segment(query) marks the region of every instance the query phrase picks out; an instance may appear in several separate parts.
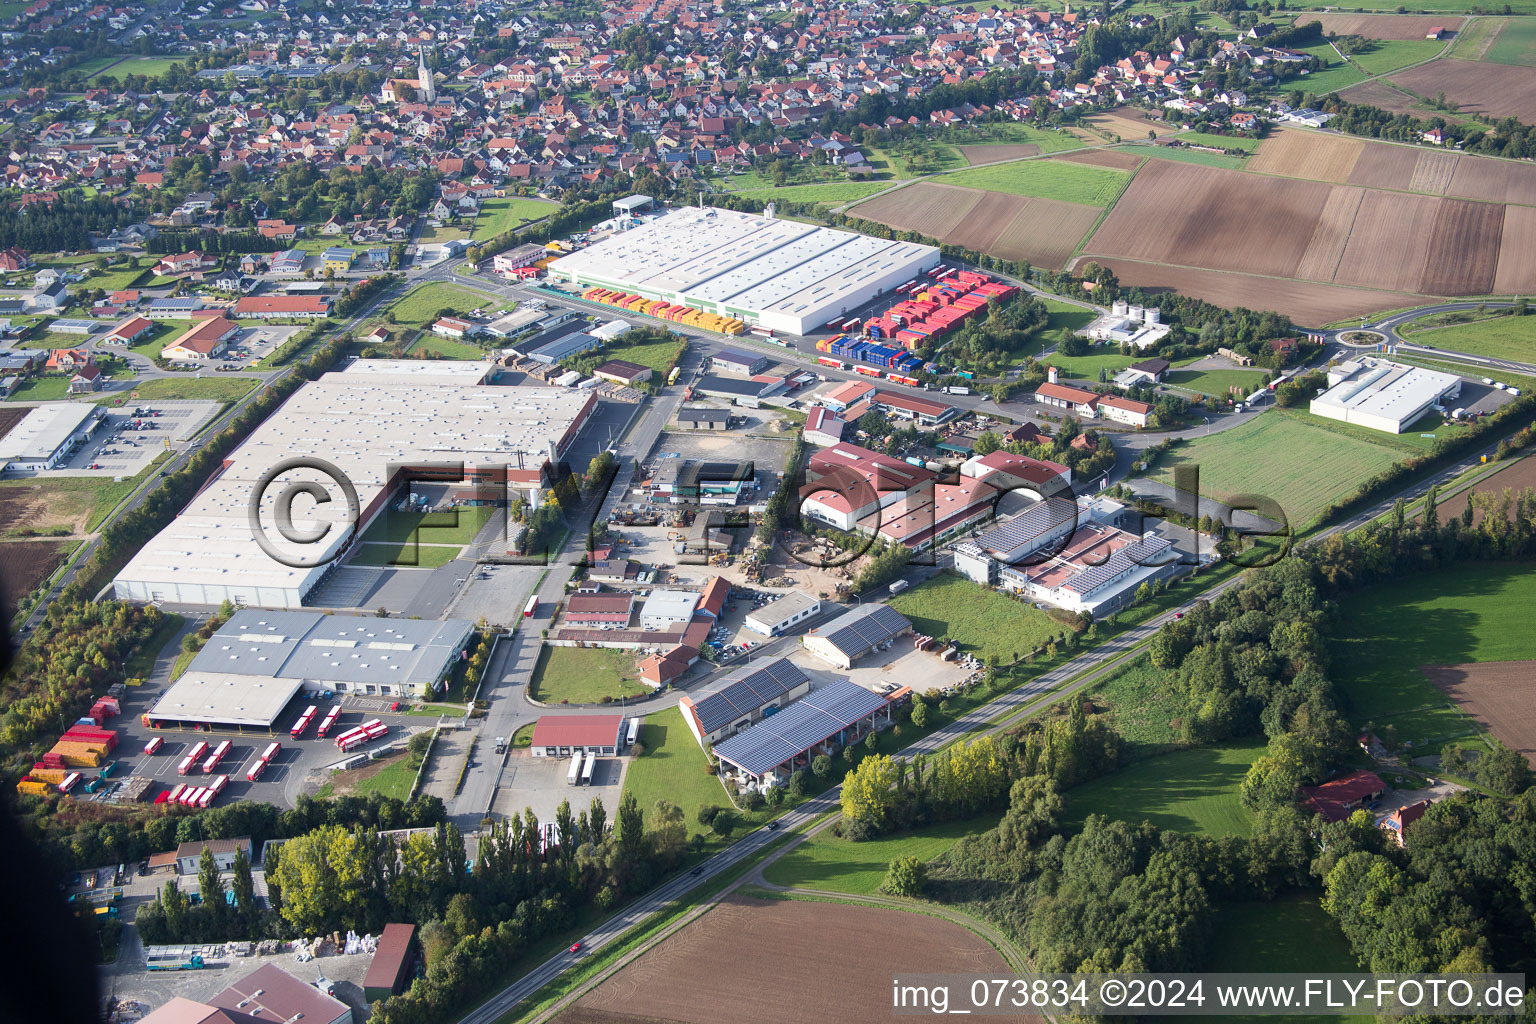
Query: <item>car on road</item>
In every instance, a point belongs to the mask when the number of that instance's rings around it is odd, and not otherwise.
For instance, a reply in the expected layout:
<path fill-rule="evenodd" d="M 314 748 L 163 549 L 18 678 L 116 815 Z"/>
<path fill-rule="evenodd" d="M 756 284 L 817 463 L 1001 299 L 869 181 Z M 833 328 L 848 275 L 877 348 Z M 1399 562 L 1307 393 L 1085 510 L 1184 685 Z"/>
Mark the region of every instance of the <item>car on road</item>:
<path fill-rule="evenodd" d="M 387 710 L 391 712 L 398 712 L 401 706 L 401 702 L 395 701 L 390 703 Z"/>
<path fill-rule="evenodd" d="M 571 945 L 568 949 L 568 952 L 574 954 L 580 952 L 583 947 L 582 942 L 578 940 Z"/>
<path fill-rule="evenodd" d="M 698 876 L 702 874 L 704 869 L 702 865 L 701 865 L 694 868 L 689 872 L 690 876 Z"/>
<path fill-rule="evenodd" d="M 781 828 L 782 823 L 777 820 L 769 822 L 766 827 L 770 831 L 775 831 Z"/>

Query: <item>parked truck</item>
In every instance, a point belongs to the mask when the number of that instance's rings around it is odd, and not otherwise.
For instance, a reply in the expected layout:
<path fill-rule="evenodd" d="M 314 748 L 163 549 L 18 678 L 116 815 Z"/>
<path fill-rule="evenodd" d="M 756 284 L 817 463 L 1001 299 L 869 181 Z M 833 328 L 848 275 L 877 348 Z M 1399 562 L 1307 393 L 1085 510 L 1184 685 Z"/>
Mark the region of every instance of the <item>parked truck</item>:
<path fill-rule="evenodd" d="M 909 588 L 910 584 L 907 580 L 897 580 L 889 585 L 889 593 L 893 596 L 898 594 Z"/>

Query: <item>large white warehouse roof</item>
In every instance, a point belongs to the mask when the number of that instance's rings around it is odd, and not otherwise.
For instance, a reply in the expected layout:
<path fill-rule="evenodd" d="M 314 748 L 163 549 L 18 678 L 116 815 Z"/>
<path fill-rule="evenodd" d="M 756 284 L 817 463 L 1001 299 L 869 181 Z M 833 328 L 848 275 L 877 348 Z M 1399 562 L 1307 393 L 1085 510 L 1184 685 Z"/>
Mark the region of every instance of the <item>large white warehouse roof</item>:
<path fill-rule="evenodd" d="M 393 472 L 406 464 L 464 463 L 465 468 L 537 469 L 563 452 L 575 438 L 596 400 L 592 393 L 544 387 L 496 387 L 428 378 L 413 380 L 392 372 L 376 373 L 361 360 L 345 372 L 329 374 L 300 388 L 228 458 L 226 468 L 164 529 L 149 541 L 117 576 L 114 590 L 121 599 L 207 605 L 228 599 L 244 605 L 295 608 L 330 566 L 294 568 L 270 558 L 252 534 L 247 503 L 265 471 L 292 456 L 313 456 L 335 465 L 354 485 L 364 520 L 377 510 Z M 264 490 L 262 522 L 270 524 L 277 494 L 290 479 L 313 480 L 325 487 L 333 500 L 320 506 L 301 496 L 293 505 L 303 533 L 323 519 L 344 525 L 347 505 L 337 485 L 318 472 L 298 469 Z M 264 535 L 294 560 L 313 561 L 326 545 L 292 546 L 269 527 Z M 326 544 L 339 546 L 348 536 L 340 525 L 331 528 Z"/>
<path fill-rule="evenodd" d="M 1316 415 L 1398 434 L 1443 397 L 1459 393 L 1461 378 L 1453 374 L 1371 358 L 1342 363 L 1330 371 L 1331 388 L 1310 402 L 1310 411 Z"/>
<path fill-rule="evenodd" d="M 937 265 L 940 251 L 932 246 L 885 240 L 850 232 L 723 209 L 690 207 L 674 210 L 632 230 L 618 233 L 588 248 L 553 261 L 548 267 L 551 276 L 585 285 L 615 288 L 670 302 L 677 302 L 791 333 L 804 333 Z"/>

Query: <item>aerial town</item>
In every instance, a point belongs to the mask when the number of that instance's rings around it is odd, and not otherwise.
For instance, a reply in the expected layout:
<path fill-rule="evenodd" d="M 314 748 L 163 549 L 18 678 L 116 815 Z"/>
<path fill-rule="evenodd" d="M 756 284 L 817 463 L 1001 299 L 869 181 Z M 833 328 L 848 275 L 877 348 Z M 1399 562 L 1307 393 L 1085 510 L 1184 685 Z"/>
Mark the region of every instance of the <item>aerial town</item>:
<path fill-rule="evenodd" d="M 342 0 L 166 0 L 134 6 L 0 1 L 0 534 L 0 825 L 19 941 L 0 981 L 0 1020 L 168 1024 L 707 1024 L 974 1013 L 1021 1021 L 1122 1017 L 1125 984 L 1158 994 L 1143 1013 L 1241 1016 L 1269 997 L 1299 1015 L 1527 1015 L 1536 938 L 1536 646 L 1519 621 L 1536 583 L 1536 0 L 1489 7 L 1123 0 L 1102 5 L 711 0 L 353 3 Z M 1324 1000 L 1297 977 L 1398 984 L 1377 1002 Z M 1474 1003 L 1409 1001 L 1405 985 L 1479 985 Z"/>

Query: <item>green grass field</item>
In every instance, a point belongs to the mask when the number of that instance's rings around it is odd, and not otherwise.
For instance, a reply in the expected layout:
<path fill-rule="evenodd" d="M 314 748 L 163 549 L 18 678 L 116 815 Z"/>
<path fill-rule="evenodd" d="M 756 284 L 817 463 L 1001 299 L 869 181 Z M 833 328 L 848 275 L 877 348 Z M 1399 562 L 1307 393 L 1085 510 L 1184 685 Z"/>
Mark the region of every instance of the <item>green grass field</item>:
<path fill-rule="evenodd" d="M 659 374 L 667 372 L 673 354 L 677 347 L 677 342 L 657 341 L 651 342 L 612 345 L 601 350 L 605 360 L 624 360 L 650 367 Z"/>
<path fill-rule="evenodd" d="M 1095 350 L 1084 356 L 1064 356 L 1059 351 L 1045 357 L 1041 361 L 1046 365 L 1059 367 L 1063 377 L 1097 381 L 1101 368 L 1112 376 L 1141 358 L 1121 354 L 1111 346 L 1095 346 Z"/>
<path fill-rule="evenodd" d="M 364 797 L 373 794 L 405 800 L 408 796 L 418 770 L 412 763 L 412 754 L 406 753 L 386 760 L 383 767 L 375 771 L 373 765 L 347 772 L 338 773 L 332 781 L 325 783 L 316 795 L 328 799 L 336 794 L 338 782 L 343 791 L 349 795 Z M 362 772 L 372 772 L 363 777 Z"/>
<path fill-rule="evenodd" d="M 1352 55 L 1352 59 L 1367 75 L 1381 75 L 1434 57 L 1447 45 L 1441 40 L 1388 40 L 1378 41 L 1375 50 Z"/>
<path fill-rule="evenodd" d="M 992 655 L 1007 665 L 1053 638 L 1065 629 L 1045 612 L 956 575 L 943 574 L 897 595 L 889 604 L 912 621 L 915 632 L 941 638 L 948 637 L 959 641 L 963 649 L 984 659 Z"/>
<path fill-rule="evenodd" d="M 800 845 L 764 869 L 764 879 L 777 885 L 821 889 L 862 895 L 877 893 L 892 860 L 900 856 L 915 856 L 925 863 L 947 851 L 963 837 L 988 831 L 996 826 L 1001 817 L 1001 811 L 991 811 L 970 819 L 925 827 L 920 833 L 903 832 L 857 843 L 837 836 L 828 828 Z"/>
<path fill-rule="evenodd" d="M 1486 61 L 1513 65 L 1536 66 L 1536 20 L 1526 19 L 1507 19 L 1482 59 Z"/>
<path fill-rule="evenodd" d="M 1413 344 L 1428 345 L 1443 350 L 1524 362 L 1536 362 L 1536 314 L 1521 317 L 1505 316 L 1479 322 L 1411 332 L 1409 338 Z"/>
<path fill-rule="evenodd" d="M 681 713 L 675 706 L 647 715 L 640 731 L 640 743 L 645 752 L 633 758 L 624 777 L 624 788 L 632 793 L 647 817 L 658 800 L 669 800 L 682 808 L 689 832 L 710 835 L 708 828 L 697 821 L 697 810 L 704 805 L 729 806 L 730 800 L 717 776 L 708 773 L 708 758 L 683 721 Z"/>
<path fill-rule="evenodd" d="M 1231 386 L 1241 388 L 1244 397 L 1263 386 L 1269 376 L 1263 371 L 1240 369 L 1220 369 L 1216 370 L 1172 370 L 1164 377 L 1167 383 L 1211 396 L 1228 397 Z"/>
<path fill-rule="evenodd" d="M 474 223 L 471 237 L 480 240 L 492 238 L 521 225 L 548 216 L 559 209 L 558 205 L 538 200 L 510 196 L 484 200 Z"/>
<path fill-rule="evenodd" d="M 1294 48 L 1317 57 L 1325 63 L 1325 69 L 1289 81 L 1287 85 L 1314 93 L 1320 97 L 1358 83 L 1366 78 L 1366 74 L 1343 59 L 1330 43 L 1324 41 L 1307 46 Z"/>
<path fill-rule="evenodd" d="M 1321 908 L 1317 892 L 1294 892 L 1268 902 L 1241 902 L 1219 907 L 1205 957 L 1199 968 L 1215 973 L 1259 973 L 1274 972 L 1311 973 L 1353 972 L 1358 967 L 1348 942 L 1335 921 Z M 1360 1015 L 1303 1017 L 1299 1015 L 1279 1018 L 1290 1023 L 1307 1022 L 1338 1024 L 1371 1024 L 1374 1018 Z M 1223 1014 L 1221 1019 L 1251 1024 L 1275 1021 L 1274 1017 Z M 1163 1019 L 1169 1024 L 1194 1024 L 1208 1018 L 1172 1016 Z"/>
<path fill-rule="evenodd" d="M 45 377 L 33 376 L 25 380 L 12 395 L 4 400 L 16 402 L 54 401 L 68 398 L 69 378 L 61 376 L 51 376 Z"/>
<path fill-rule="evenodd" d="M 853 182 L 849 181 L 802 185 L 792 185 L 779 188 L 757 188 L 741 191 L 737 194 L 765 201 L 782 201 L 840 204 L 862 199 L 891 187 L 889 182 Z"/>
<path fill-rule="evenodd" d="M 0 481 L 0 488 L 21 488 L 45 500 L 48 511 L 48 522 L 79 522 L 85 531 L 94 531 L 110 511 L 143 480 L 146 470 L 128 480 L 118 481 L 103 477 L 58 477 Z"/>
<path fill-rule="evenodd" d="M 1212 146 L 1225 149 L 1237 149 L 1250 153 L 1257 149 L 1261 140 L 1248 136 L 1228 136 L 1194 131 L 1179 134 L 1179 140 L 1191 145 Z"/>
<path fill-rule="evenodd" d="M 1419 454 L 1430 450 L 1438 438 L 1467 429 L 1463 424 L 1445 424 L 1440 416 L 1432 411 L 1409 425 L 1401 434 L 1393 434 L 1353 424 L 1344 423 L 1314 415 L 1310 411 L 1299 408 L 1288 408 L 1275 411 L 1304 425 L 1368 443 L 1395 449 L 1405 454 Z"/>
<path fill-rule="evenodd" d="M 941 183 L 1025 196 L 1031 196 L 1102 207 L 1114 201 L 1130 180 L 1128 173 L 1112 169 L 1061 161 L 1025 160 L 1011 163 L 972 168 L 947 174 L 938 179 Z"/>
<path fill-rule="evenodd" d="M 1067 794 L 1066 823 L 1078 827 L 1092 812 L 1135 823 L 1147 820 L 1162 828 L 1218 836 L 1245 835 L 1251 830 L 1252 816 L 1239 802 L 1239 787 L 1251 763 L 1265 752 L 1266 744 L 1260 739 L 1250 739 L 1214 746 L 1190 748 L 1142 760 L 1116 773 L 1075 788 Z"/>
<path fill-rule="evenodd" d="M 1347 710 L 1356 726 L 1371 721 L 1378 729 L 1393 724 L 1402 740 L 1412 740 L 1416 747 L 1437 746 L 1448 738 L 1477 731 L 1476 724 L 1461 714 L 1418 670 L 1425 665 L 1536 659 L 1536 635 L 1524 623 L 1523 609 L 1536 597 L 1536 573 L 1526 566 L 1480 564 L 1440 571 L 1361 591 L 1342 603 L 1341 637 L 1331 645 L 1334 665 L 1331 674 L 1347 701 Z"/>
<path fill-rule="evenodd" d="M 1092 692 L 1094 702 L 1105 704 L 1114 728 L 1131 745 L 1133 758 L 1165 753 L 1180 746 L 1179 736 L 1171 723 L 1185 713 L 1187 703 L 1174 678 L 1167 672 L 1151 665 L 1149 657 L 1143 654 L 1095 686 Z"/>
<path fill-rule="evenodd" d="M 1047 154 L 1081 147 L 1081 141 L 1064 131 L 1038 128 L 1020 122 L 1001 121 L 997 122 L 977 122 L 951 131 L 946 137 L 945 141 L 961 146 L 1034 144 L 1039 146 L 1042 153 Z"/>
<path fill-rule="evenodd" d="M 142 400 L 168 400 L 172 399 L 232 402 L 244 397 L 260 382 L 258 378 L 227 374 L 210 374 L 199 378 L 189 374 L 145 380 L 133 388 Z M 114 405 L 122 394 L 113 394 L 96 399 L 99 405 Z"/>
<path fill-rule="evenodd" d="M 1241 169 L 1245 164 L 1246 158 L 1239 156 L 1140 143 L 1130 143 L 1111 147 L 1117 151 L 1129 153 L 1135 155 L 1225 169 Z"/>
<path fill-rule="evenodd" d="M 1314 427 L 1273 410 L 1233 428 L 1179 445 L 1160 461 L 1159 477 L 1171 484 L 1173 467 L 1184 463 L 1200 467 L 1200 492 L 1219 499 L 1238 494 L 1263 494 L 1279 502 L 1294 530 L 1308 527 L 1327 505 L 1353 492 L 1360 482 L 1392 464 L 1400 455 L 1394 449 Z"/>
<path fill-rule="evenodd" d="M 417 287 L 399 299 L 388 308 L 388 312 L 393 315 L 395 324 L 422 326 L 432 321 L 440 309 L 451 308 L 459 312 L 463 312 L 489 304 L 496 305 L 498 300 L 462 287 L 440 282 L 436 282 Z"/>
<path fill-rule="evenodd" d="M 424 543 L 414 545 L 402 543 L 368 542 L 358 545 L 349 559 L 349 564 L 364 566 L 376 566 L 422 568 L 437 568 L 458 558 L 462 551 L 460 546 L 451 544 L 435 545 Z"/>
<path fill-rule="evenodd" d="M 1080 306 L 1048 298 L 1039 299 L 1050 313 L 1044 331 L 1058 331 L 1063 328 L 1080 329 L 1093 320 L 1095 315 L 1093 311 Z"/>
<path fill-rule="evenodd" d="M 439 512 L 401 512 L 390 508 L 377 518 L 360 539 L 364 542 L 393 543 L 399 544 L 413 541 L 420 544 L 469 544 L 484 525 L 502 511 L 490 506 L 467 506 L 462 508 Z"/>
<path fill-rule="evenodd" d="M 133 345 L 128 347 L 128 351 L 152 360 L 159 358 L 165 346 L 186 332 L 186 324 L 182 322 L 157 321 L 155 329 L 144 339 Z"/>
<path fill-rule="evenodd" d="M 186 64 L 186 57 L 131 57 L 107 69 L 106 74 L 120 81 L 128 75 L 142 75 L 150 77 L 157 77 L 166 73 L 174 63 Z"/>
<path fill-rule="evenodd" d="M 616 649 L 544 646 L 529 685 L 529 697 L 545 703 L 556 704 L 566 701 L 574 703 L 598 703 L 605 697 L 637 696 L 649 693 L 649 688 L 638 679 L 636 652 Z"/>
<path fill-rule="evenodd" d="M 465 342 L 424 333 L 408 350 L 411 355 L 418 357 L 432 352 L 445 359 L 460 361 L 480 361 L 485 359 L 486 350 Z"/>

